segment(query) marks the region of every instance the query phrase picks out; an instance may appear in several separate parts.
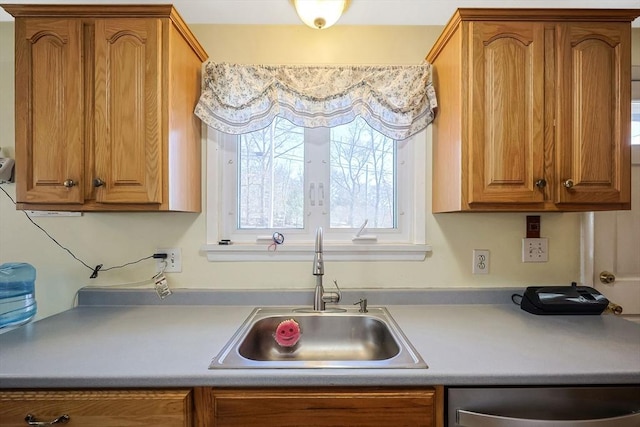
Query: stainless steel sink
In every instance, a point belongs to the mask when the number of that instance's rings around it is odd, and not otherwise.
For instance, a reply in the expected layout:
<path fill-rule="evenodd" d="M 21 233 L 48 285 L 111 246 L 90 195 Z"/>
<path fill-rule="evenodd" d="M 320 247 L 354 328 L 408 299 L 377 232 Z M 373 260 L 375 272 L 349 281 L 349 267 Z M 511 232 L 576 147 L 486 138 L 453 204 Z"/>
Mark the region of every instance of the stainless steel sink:
<path fill-rule="evenodd" d="M 210 365 L 210 369 L 225 368 L 259 368 L 263 369 L 280 368 L 427 368 L 426 364 L 404 335 L 387 310 L 380 307 L 370 308 L 367 313 L 361 313 L 354 309 L 338 311 L 315 312 L 291 308 L 275 308 L 270 307 L 255 309 Z M 280 345 L 273 336 L 280 322 L 290 319 L 295 320 L 299 325 L 301 333 L 299 341 L 293 346 L 288 347 Z"/>

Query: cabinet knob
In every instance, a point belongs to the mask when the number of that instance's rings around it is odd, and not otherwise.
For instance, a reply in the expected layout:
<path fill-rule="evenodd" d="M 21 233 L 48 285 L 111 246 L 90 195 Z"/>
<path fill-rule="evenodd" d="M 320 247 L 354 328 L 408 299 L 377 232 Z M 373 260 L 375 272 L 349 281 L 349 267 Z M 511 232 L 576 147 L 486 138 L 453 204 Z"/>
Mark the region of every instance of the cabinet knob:
<path fill-rule="evenodd" d="M 93 181 L 94 188 L 95 187 L 100 187 L 104 185 L 105 185 L 105 183 L 102 179 L 98 178 L 95 178 Z"/>
<path fill-rule="evenodd" d="M 574 181 L 570 179 L 566 179 L 562 184 L 565 188 L 569 189 L 573 187 L 574 185 Z"/>
<path fill-rule="evenodd" d="M 544 179 L 540 179 L 536 181 L 535 182 L 535 186 L 541 189 L 545 188 L 547 184 L 547 181 Z"/>
<path fill-rule="evenodd" d="M 68 179 L 64 181 L 63 184 L 64 187 L 69 188 L 73 187 L 77 184 L 74 180 L 70 179 Z"/>
<path fill-rule="evenodd" d="M 46 421 L 37 421 L 36 417 L 32 414 L 28 414 L 25 418 L 25 422 L 31 426 L 44 426 L 58 424 L 64 424 L 70 421 L 70 416 L 66 414 L 60 416 L 48 422 Z"/>

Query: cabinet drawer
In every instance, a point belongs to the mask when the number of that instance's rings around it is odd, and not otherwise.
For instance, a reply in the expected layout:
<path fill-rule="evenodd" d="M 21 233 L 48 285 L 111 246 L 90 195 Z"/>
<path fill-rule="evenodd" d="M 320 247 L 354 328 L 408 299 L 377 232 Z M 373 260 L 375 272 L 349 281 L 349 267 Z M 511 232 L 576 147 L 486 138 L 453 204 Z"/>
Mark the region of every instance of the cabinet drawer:
<path fill-rule="evenodd" d="M 36 421 L 49 422 L 63 415 L 69 415 L 68 426 L 116 427 L 139 426 L 170 427 L 192 427 L 192 417 L 193 403 L 191 390 L 164 390 L 90 391 L 86 390 L 74 391 L 0 391 L 0 425 L 4 427 L 26 426 L 25 417 L 30 413 Z"/>
<path fill-rule="evenodd" d="M 438 408 L 435 389 L 294 389 L 261 389 L 208 390 L 208 409 L 207 414 L 199 414 L 199 426 L 229 427 L 234 426 L 250 427 L 254 426 L 305 427 L 335 426 L 366 427 L 397 426 L 428 427 L 440 425 L 437 419 Z"/>

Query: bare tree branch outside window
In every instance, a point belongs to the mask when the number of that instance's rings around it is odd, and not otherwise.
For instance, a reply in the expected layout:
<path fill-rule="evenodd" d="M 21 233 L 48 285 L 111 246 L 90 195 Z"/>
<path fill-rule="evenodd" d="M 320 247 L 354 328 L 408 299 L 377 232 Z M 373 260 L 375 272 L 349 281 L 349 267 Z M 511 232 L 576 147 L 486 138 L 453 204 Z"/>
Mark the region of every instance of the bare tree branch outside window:
<path fill-rule="evenodd" d="M 304 129 L 294 125 L 283 119 L 276 119 L 270 126 L 262 130 L 242 135 L 239 142 L 238 193 L 239 207 L 238 228 L 303 228 L 304 198 Z"/>
<path fill-rule="evenodd" d="M 395 222 L 395 141 L 380 134 L 367 125 L 363 119 L 359 118 L 351 123 L 331 129 L 331 227 L 357 228 L 367 219 L 371 228 L 395 228 Z"/>
<path fill-rule="evenodd" d="M 304 128 L 296 126 L 284 119 L 276 119 L 270 126 L 262 130 L 240 136 L 238 151 L 238 228 L 243 229 L 297 229 L 304 228 L 305 170 Z M 363 119 L 359 118 L 348 124 L 332 128 L 327 133 L 327 147 L 330 161 L 328 174 L 330 182 L 325 188 L 329 188 L 330 228 L 357 228 L 367 219 L 370 228 L 396 228 L 396 142 L 373 130 Z M 319 183 L 321 178 L 313 177 Z"/>

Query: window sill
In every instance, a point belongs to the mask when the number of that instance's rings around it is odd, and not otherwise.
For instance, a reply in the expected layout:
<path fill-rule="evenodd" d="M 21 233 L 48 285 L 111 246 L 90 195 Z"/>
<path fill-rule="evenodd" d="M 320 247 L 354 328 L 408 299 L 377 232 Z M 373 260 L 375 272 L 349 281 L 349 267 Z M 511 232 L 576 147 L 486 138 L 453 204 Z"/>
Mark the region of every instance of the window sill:
<path fill-rule="evenodd" d="M 325 243 L 322 248 L 325 261 L 423 261 L 428 253 L 432 250 L 430 245 L 422 244 L 377 244 L 373 245 L 357 244 L 330 244 Z M 237 244 L 227 245 L 207 244 L 200 249 L 206 253 L 208 260 L 214 262 L 270 261 L 308 261 L 312 259 L 314 250 L 312 245 L 279 245 L 276 250 L 268 250 L 267 246 L 252 244 Z"/>

